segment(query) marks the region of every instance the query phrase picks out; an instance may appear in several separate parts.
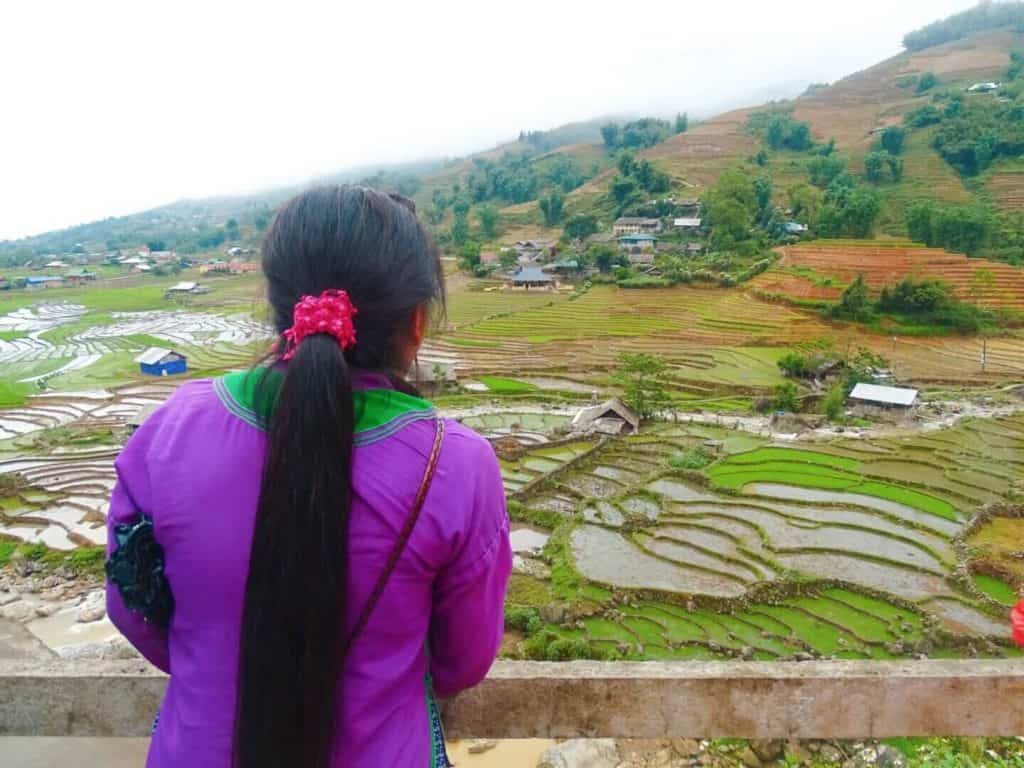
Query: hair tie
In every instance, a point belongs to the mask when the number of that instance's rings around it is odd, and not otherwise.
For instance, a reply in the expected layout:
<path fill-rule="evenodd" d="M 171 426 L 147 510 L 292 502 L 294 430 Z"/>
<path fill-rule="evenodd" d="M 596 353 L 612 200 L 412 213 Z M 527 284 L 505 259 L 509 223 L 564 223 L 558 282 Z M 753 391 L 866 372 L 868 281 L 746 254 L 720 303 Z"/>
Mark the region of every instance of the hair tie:
<path fill-rule="evenodd" d="M 327 334 L 336 338 L 343 351 L 356 345 L 356 336 L 353 319 L 357 312 L 346 291 L 337 289 L 328 289 L 318 296 L 304 295 L 295 306 L 293 312 L 293 325 L 283 333 L 286 345 L 282 359 L 286 361 L 293 357 L 298 346 L 306 337 L 317 334 Z"/>

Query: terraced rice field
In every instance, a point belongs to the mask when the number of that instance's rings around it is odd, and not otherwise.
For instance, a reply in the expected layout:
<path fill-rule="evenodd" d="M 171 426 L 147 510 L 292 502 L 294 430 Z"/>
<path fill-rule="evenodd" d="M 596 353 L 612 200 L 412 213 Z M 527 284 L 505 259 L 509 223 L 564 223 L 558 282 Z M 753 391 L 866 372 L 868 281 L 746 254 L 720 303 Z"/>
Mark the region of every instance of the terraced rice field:
<path fill-rule="evenodd" d="M 1008 497 L 1024 483 L 1024 416 L 993 421 L 973 420 L 943 431 L 889 439 L 777 444 L 750 436 L 738 443 L 735 434 L 711 426 L 663 427 L 634 438 L 613 440 L 515 496 L 525 508 L 556 511 L 562 516 L 546 552 L 561 582 L 551 589 L 567 601 L 583 601 L 574 618 L 548 627 L 558 637 L 583 641 L 599 656 L 612 651 L 642 658 L 786 658 L 801 653 L 842 658 L 885 658 L 913 655 L 1011 654 L 1004 604 L 1017 587 L 1024 587 L 1024 573 L 1014 582 L 992 576 L 963 580 L 959 570 L 965 550 L 958 544 L 968 523 L 981 507 Z M 701 474 L 673 471 L 667 459 L 674 454 L 725 437 L 722 455 Z M 978 536 L 1004 541 L 987 527 Z"/>
<path fill-rule="evenodd" d="M 1024 270 L 1006 264 L 949 253 L 943 250 L 915 247 L 879 247 L 873 244 L 855 245 L 824 245 L 810 243 L 781 248 L 782 257 L 775 268 L 755 278 L 750 284 L 751 288 L 766 294 L 775 294 L 797 299 L 837 299 L 845 286 L 861 274 L 872 289 L 878 290 L 906 276 L 922 279 L 939 278 L 948 283 L 960 298 L 990 308 L 1024 310 Z M 833 278 L 836 285 L 826 286 L 809 276 L 804 276 L 793 270 L 808 270 L 811 274 Z M 990 271 L 994 278 L 991 285 L 982 285 L 975 280 L 980 270 Z"/>

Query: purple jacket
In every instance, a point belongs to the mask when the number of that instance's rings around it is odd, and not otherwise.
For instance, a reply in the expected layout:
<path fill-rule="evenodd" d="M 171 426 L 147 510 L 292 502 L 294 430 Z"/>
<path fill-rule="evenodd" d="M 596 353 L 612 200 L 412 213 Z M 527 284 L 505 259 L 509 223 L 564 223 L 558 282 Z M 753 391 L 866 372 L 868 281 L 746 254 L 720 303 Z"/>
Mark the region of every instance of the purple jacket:
<path fill-rule="evenodd" d="M 241 614 L 266 439 L 243 396 L 224 384 L 230 377 L 186 383 L 138 429 L 116 462 L 118 477 L 108 516 L 108 551 L 115 526 L 149 514 L 166 557 L 166 573 L 177 604 L 168 630 L 161 629 L 126 609 L 116 589 L 107 586 L 107 607 L 112 622 L 149 661 L 171 675 L 147 762 L 148 768 L 230 768 Z M 481 681 L 500 647 L 503 629 L 503 602 L 512 560 L 504 495 L 498 463 L 488 442 L 464 426 L 448 421 L 436 473 L 412 536 L 367 626 L 351 649 L 343 673 L 333 766 L 427 768 L 433 760 L 426 674 L 431 674 L 436 694 L 444 698 Z M 422 478 L 434 437 L 433 412 L 428 403 L 392 391 L 385 377 L 359 373 L 355 389 L 387 405 L 370 422 L 358 425 L 352 469 L 354 490 L 351 517 L 346 632 L 365 603 L 405 521 Z"/>

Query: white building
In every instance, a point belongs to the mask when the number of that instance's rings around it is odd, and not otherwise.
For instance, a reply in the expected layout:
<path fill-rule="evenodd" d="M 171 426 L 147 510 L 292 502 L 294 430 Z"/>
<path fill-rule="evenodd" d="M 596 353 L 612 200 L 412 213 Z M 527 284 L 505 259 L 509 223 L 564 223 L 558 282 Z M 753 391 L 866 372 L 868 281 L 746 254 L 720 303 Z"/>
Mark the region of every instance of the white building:
<path fill-rule="evenodd" d="M 702 223 L 702 219 L 698 217 L 682 217 L 680 218 L 675 218 L 673 224 L 676 229 L 693 230 L 700 229 Z"/>
<path fill-rule="evenodd" d="M 909 408 L 916 404 L 919 392 L 915 389 L 895 387 L 863 383 L 857 383 L 850 395 L 850 400 L 864 405 L 901 408 Z"/>

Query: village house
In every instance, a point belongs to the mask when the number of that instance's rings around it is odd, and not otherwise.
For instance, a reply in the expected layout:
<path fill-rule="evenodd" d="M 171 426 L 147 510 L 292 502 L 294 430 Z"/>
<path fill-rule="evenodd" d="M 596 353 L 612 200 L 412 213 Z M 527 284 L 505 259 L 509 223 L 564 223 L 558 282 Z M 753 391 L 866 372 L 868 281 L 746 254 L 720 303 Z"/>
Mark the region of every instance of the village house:
<path fill-rule="evenodd" d="M 794 221 L 786 221 L 783 226 L 786 233 L 792 235 L 797 235 L 805 233 L 808 231 L 808 226 Z"/>
<path fill-rule="evenodd" d="M 620 248 L 630 254 L 635 254 L 650 251 L 654 251 L 657 244 L 657 238 L 652 235 L 640 233 L 621 235 L 618 239 Z"/>
<path fill-rule="evenodd" d="M 555 255 L 556 251 L 553 243 L 548 241 L 530 240 L 525 241 L 517 241 L 511 247 L 516 252 L 519 265 L 530 265 L 535 264 L 544 259 Z"/>
<path fill-rule="evenodd" d="M 10 290 L 12 287 L 12 285 L 8 278 L 4 277 L 0 277 L 0 290 Z"/>
<path fill-rule="evenodd" d="M 136 264 L 133 268 L 132 271 L 136 273 L 147 273 L 152 270 L 152 266 L 147 263 L 144 262 Z"/>
<path fill-rule="evenodd" d="M 63 285 L 63 278 L 59 276 L 41 275 L 43 276 L 35 276 L 27 277 L 25 281 L 25 287 L 29 290 L 35 290 L 55 287 L 59 287 Z"/>
<path fill-rule="evenodd" d="M 159 264 L 168 263 L 177 259 L 177 254 L 173 251 L 151 251 L 149 254 L 149 258 Z"/>
<path fill-rule="evenodd" d="M 140 366 L 140 372 L 147 375 L 161 377 L 180 374 L 187 372 L 187 361 L 185 356 L 172 350 L 153 346 L 134 359 Z"/>
<path fill-rule="evenodd" d="M 563 276 L 567 276 L 579 272 L 580 268 L 578 260 L 566 258 L 543 266 L 542 270 L 547 273 Z"/>
<path fill-rule="evenodd" d="M 217 273 L 230 273 L 230 266 L 226 261 L 220 260 L 214 260 L 201 265 L 199 269 L 200 274 Z"/>
<path fill-rule="evenodd" d="M 169 298 L 173 296 L 177 296 L 200 293 L 201 291 L 199 283 L 192 281 L 183 281 L 167 288 L 165 292 L 165 297 Z"/>
<path fill-rule="evenodd" d="M 1001 84 L 996 82 L 981 82 L 971 85 L 967 90 L 968 93 L 987 93 L 995 91 L 999 89 Z"/>
<path fill-rule="evenodd" d="M 680 217 L 674 219 L 673 224 L 674 228 L 678 230 L 691 232 L 700 230 L 702 223 L 702 219 L 698 217 Z"/>
<path fill-rule="evenodd" d="M 95 280 L 97 276 L 96 273 L 81 268 L 65 273 L 64 278 L 70 285 L 78 285 Z"/>
<path fill-rule="evenodd" d="M 496 252 L 482 252 L 480 255 L 480 260 L 481 264 L 487 267 L 497 267 L 500 263 L 500 255 Z"/>
<path fill-rule="evenodd" d="M 614 435 L 634 434 L 639 430 L 640 422 L 638 415 L 618 398 L 614 398 L 601 404 L 585 408 L 579 411 L 572 420 L 571 425 L 574 432 L 588 433 L 595 432 L 599 434 Z"/>
<path fill-rule="evenodd" d="M 225 252 L 227 256 L 234 257 L 239 257 L 253 254 L 254 252 L 252 248 L 236 246 L 231 246 Z"/>
<path fill-rule="evenodd" d="M 66 262 L 62 260 L 53 260 L 45 264 L 44 264 L 42 268 L 51 269 L 63 269 L 71 266 Z"/>
<path fill-rule="evenodd" d="M 627 254 L 627 259 L 630 265 L 639 266 L 649 266 L 654 264 L 655 256 L 656 255 L 654 251 L 634 251 Z"/>
<path fill-rule="evenodd" d="M 621 217 L 614 222 L 613 227 L 613 234 L 620 235 L 642 233 L 652 234 L 660 232 L 662 227 L 660 219 L 640 217 Z"/>
<path fill-rule="evenodd" d="M 141 264 L 147 264 L 146 260 L 139 256 L 131 256 L 129 257 L 123 257 L 119 259 L 119 263 L 124 266 L 133 267 L 137 266 Z"/>
<path fill-rule="evenodd" d="M 232 274 L 240 274 L 253 273 L 259 271 L 260 267 L 257 262 L 247 261 L 243 261 L 239 259 L 233 259 L 228 265 L 228 271 Z"/>
<path fill-rule="evenodd" d="M 557 281 L 553 276 L 546 273 L 539 267 L 522 267 L 514 274 L 509 279 L 512 287 L 526 289 L 535 288 L 552 289 L 557 287 Z"/>
<path fill-rule="evenodd" d="M 849 400 L 854 415 L 880 418 L 890 421 L 901 421 L 913 415 L 917 405 L 919 392 L 915 389 L 864 383 L 858 383 L 850 393 Z"/>
<path fill-rule="evenodd" d="M 685 245 L 685 253 L 689 256 L 699 256 L 704 250 L 704 244 L 697 242 L 690 242 Z"/>

